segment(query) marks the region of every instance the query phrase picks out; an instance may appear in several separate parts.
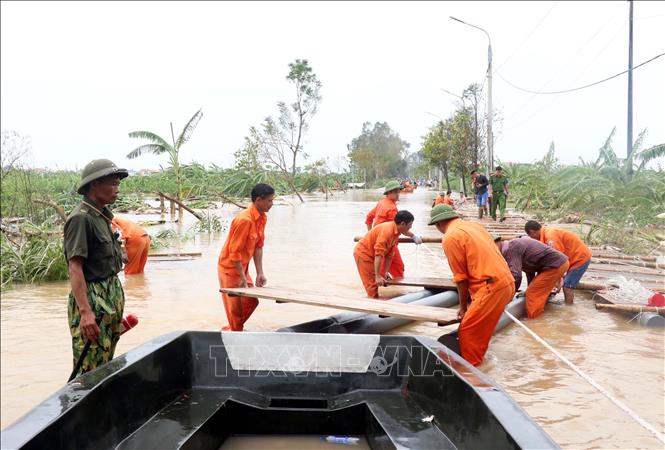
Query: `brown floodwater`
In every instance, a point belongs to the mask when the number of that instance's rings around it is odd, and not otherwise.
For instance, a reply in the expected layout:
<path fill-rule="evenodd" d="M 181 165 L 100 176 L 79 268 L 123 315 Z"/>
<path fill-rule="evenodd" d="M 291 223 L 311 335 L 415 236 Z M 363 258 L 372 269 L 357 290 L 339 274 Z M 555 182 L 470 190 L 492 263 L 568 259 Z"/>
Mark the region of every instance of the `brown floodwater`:
<path fill-rule="evenodd" d="M 489 375 L 529 413 L 560 446 L 568 448 L 663 448 L 658 441 L 514 324 L 501 331 L 492 341 L 486 359 L 479 369 Z M 596 311 L 590 299 L 578 298 L 573 306 L 550 305 L 542 317 L 525 323 L 591 377 L 661 432 L 665 429 L 665 331 L 645 328 L 624 316 Z M 304 205 L 289 197 L 282 198 L 269 213 L 263 264 L 270 284 L 359 296 L 365 295 L 352 258 L 353 236 L 365 233 L 364 216 L 381 195 L 378 190 L 341 193 L 329 201 L 310 195 Z M 5 427 L 64 385 L 71 370 L 71 353 L 66 308 L 68 281 L 16 287 L 1 293 L 1 428 Z M 180 251 L 201 252 L 203 256 L 185 261 L 148 261 L 144 275 L 121 276 L 127 298 L 125 312 L 137 314 L 141 323 L 122 337 L 115 352 L 117 356 L 163 333 L 179 330 L 219 330 L 226 322 L 218 288 L 216 261 L 225 237 L 225 232 L 182 242 Z M 337 310 L 263 301 L 245 327 L 250 331 L 266 331 L 334 314 Z M 435 276 L 450 275 L 439 245 L 429 244 L 427 250 L 411 244 L 400 245 L 408 275 Z M 414 232 L 435 236 L 439 232 L 426 225 L 434 191 L 417 190 L 412 194 L 402 194 L 399 206 L 415 214 Z M 422 323 L 395 329 L 392 334 L 439 336 L 449 329 Z M 227 222 L 238 210 L 232 206 L 211 210 Z M 419 289 L 391 287 L 380 290 L 382 295 L 394 295 Z M 189 229 L 195 222 L 186 215 L 183 229 Z M 127 216 L 132 219 L 149 220 L 159 216 Z M 166 223 L 162 228 L 178 226 Z M 148 229 L 154 234 L 158 227 Z"/>

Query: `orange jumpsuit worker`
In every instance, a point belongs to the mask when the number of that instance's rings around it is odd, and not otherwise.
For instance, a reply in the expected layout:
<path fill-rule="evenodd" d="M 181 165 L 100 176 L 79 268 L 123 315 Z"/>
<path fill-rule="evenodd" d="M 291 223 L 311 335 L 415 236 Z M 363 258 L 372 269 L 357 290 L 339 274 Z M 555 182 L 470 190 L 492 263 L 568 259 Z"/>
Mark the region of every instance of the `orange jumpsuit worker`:
<path fill-rule="evenodd" d="M 553 289 L 567 271 L 569 266 L 568 259 L 563 253 L 536 240 L 527 238 L 513 240 L 502 242 L 500 236 L 494 236 L 495 242 L 507 262 L 515 281 L 515 288 L 519 290 L 522 280 L 522 272 L 526 272 L 528 285 L 526 292 L 526 309 L 528 318 L 536 318 L 542 314 L 546 303 Z"/>
<path fill-rule="evenodd" d="M 378 298 L 378 285 L 385 285 L 386 280 L 392 278 L 390 272 L 383 275 L 382 268 L 384 264 L 390 267 L 390 261 L 397 251 L 397 243 L 400 234 L 407 234 L 413 223 L 415 217 L 409 212 L 405 210 L 397 212 L 393 221 L 385 222 L 374 227 L 357 243 L 354 249 L 354 256 L 360 276 L 368 296 L 372 298 Z"/>
<path fill-rule="evenodd" d="M 379 224 L 393 221 L 398 211 L 396 204 L 399 198 L 401 186 L 397 181 L 389 181 L 384 188 L 384 192 L 385 198 L 379 201 L 375 207 L 367 214 L 365 223 L 368 230 Z M 387 270 L 393 277 L 399 278 L 404 276 L 404 264 L 398 249 L 396 248 L 392 261 Z M 422 243 L 421 237 L 411 232 L 405 235 L 412 238 L 417 245 Z M 382 275 L 386 272 L 385 268 L 382 265 L 381 270 Z"/>
<path fill-rule="evenodd" d="M 431 209 L 429 225 L 435 225 L 440 232 L 444 233 L 442 245 L 457 286 L 460 304 L 458 316 L 461 321 L 458 331 L 460 349 L 462 357 L 473 365 L 478 365 L 482 362 L 495 327 L 505 308 L 515 294 L 515 281 L 506 262 L 487 231 L 482 225 L 462 220 L 450 205 L 440 204 Z"/>
<path fill-rule="evenodd" d="M 112 220 L 112 228 L 116 231 L 120 232 L 120 240 L 124 241 L 127 257 L 127 261 L 124 267 L 124 272 L 126 275 L 143 273 L 147 260 L 151 239 L 147 231 L 135 223 L 127 219 L 115 216 Z"/>
<path fill-rule="evenodd" d="M 545 227 L 536 221 L 530 220 L 525 225 L 525 231 L 530 237 L 548 245 L 565 254 L 568 258 L 569 264 L 569 268 L 563 280 L 564 299 L 566 304 L 572 304 L 574 300 L 574 291 L 590 264 L 592 255 L 591 251 L 584 243 L 577 234 L 567 230 Z M 557 289 L 560 290 L 560 282 Z"/>
<path fill-rule="evenodd" d="M 252 205 L 237 215 L 232 222 L 225 242 L 218 259 L 218 275 L 220 287 L 255 287 L 248 272 L 249 262 L 253 258 L 257 273 L 256 284 L 260 288 L 267 283 L 262 264 L 264 240 L 264 232 L 267 219 L 266 213 L 272 208 L 275 190 L 270 186 L 262 182 L 253 187 L 251 193 Z M 239 296 L 231 296 L 222 292 L 223 301 L 229 325 L 222 328 L 222 330 L 243 331 L 244 325 L 258 305 L 258 298 Z"/>
<path fill-rule="evenodd" d="M 449 190 L 445 192 L 441 191 L 435 200 L 433 207 L 439 204 L 447 204 L 451 206 L 454 206 L 454 201 L 451 196 L 452 192 Z"/>

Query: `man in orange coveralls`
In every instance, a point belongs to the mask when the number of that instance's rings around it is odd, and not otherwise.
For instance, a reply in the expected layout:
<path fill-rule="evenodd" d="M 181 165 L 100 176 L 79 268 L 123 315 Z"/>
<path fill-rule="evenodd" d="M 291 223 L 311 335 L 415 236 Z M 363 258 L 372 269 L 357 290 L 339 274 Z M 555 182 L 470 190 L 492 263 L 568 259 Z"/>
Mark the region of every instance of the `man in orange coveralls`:
<path fill-rule="evenodd" d="M 256 286 L 261 287 L 266 284 L 268 278 L 264 275 L 262 262 L 264 241 L 264 232 L 267 219 L 266 213 L 272 208 L 275 191 L 270 185 L 259 183 L 252 188 L 251 195 L 252 205 L 237 215 L 232 221 L 227 238 L 218 259 L 218 275 L 220 287 L 255 287 L 248 272 L 249 261 L 253 258 L 256 269 Z M 258 299 L 252 297 L 232 296 L 222 292 L 223 302 L 229 324 L 221 330 L 243 331 L 244 324 L 249 318 L 258 305 Z"/>
<path fill-rule="evenodd" d="M 525 231 L 530 237 L 550 246 L 563 253 L 568 257 L 569 267 L 563 282 L 564 300 L 566 304 L 572 304 L 574 300 L 574 291 L 589 266 L 591 260 L 592 252 L 584 243 L 577 234 L 567 230 L 545 227 L 536 221 L 530 220 L 525 225 Z M 561 286 L 560 279 L 557 288 L 557 293 Z"/>
<path fill-rule="evenodd" d="M 526 272 L 528 285 L 525 293 L 526 297 L 526 310 L 528 318 L 536 318 L 542 314 L 546 303 L 553 289 L 567 271 L 569 266 L 568 259 L 564 254 L 553 248 L 533 239 L 525 237 L 502 242 L 499 235 L 493 237 L 497 246 L 507 262 L 515 281 L 515 288 L 519 290 L 522 280 L 522 272 Z"/>
<path fill-rule="evenodd" d="M 431 206 L 435 206 L 439 204 L 447 204 L 451 206 L 454 206 L 454 201 L 452 198 L 451 194 L 452 194 L 451 190 L 449 190 L 445 192 L 441 191 L 435 200 L 433 205 Z"/>
<path fill-rule="evenodd" d="M 384 192 L 385 198 L 379 201 L 375 207 L 367 214 L 365 223 L 368 231 L 374 226 L 387 222 L 392 222 L 398 212 L 396 204 L 399 198 L 401 187 L 400 183 L 396 181 L 389 181 L 384 188 Z M 404 264 L 398 249 L 399 248 L 395 248 L 395 253 L 387 270 L 382 265 L 381 270 L 382 275 L 387 271 L 394 277 L 404 277 Z M 412 238 L 416 244 L 421 244 L 423 239 L 419 236 L 409 231 L 404 235 Z"/>
<path fill-rule="evenodd" d="M 389 267 L 391 260 L 397 252 L 397 243 L 400 234 L 407 236 L 414 220 L 414 216 L 408 211 L 403 210 L 396 213 L 393 221 L 380 224 L 371 229 L 356 245 L 354 249 L 354 256 L 362 282 L 369 297 L 378 298 L 378 286 L 384 286 L 387 279 L 393 278 L 388 271 L 384 276 L 381 268 L 384 264 Z"/>
<path fill-rule="evenodd" d="M 506 305 L 511 301 L 515 292 L 514 279 L 507 264 L 490 235 L 482 225 L 462 220 L 450 205 L 441 204 L 431 209 L 429 225 L 435 225 L 438 230 L 444 234 L 442 245 L 457 286 L 460 304 L 458 316 L 461 321 L 458 331 L 460 349 L 462 357 L 473 365 L 478 365 L 482 362 L 495 327 Z"/>
<path fill-rule="evenodd" d="M 143 273 L 147 259 L 151 240 L 150 236 L 146 230 L 130 220 L 115 216 L 112 220 L 112 228 L 116 231 L 120 232 L 120 239 L 124 244 L 127 260 L 123 270 L 126 275 Z"/>

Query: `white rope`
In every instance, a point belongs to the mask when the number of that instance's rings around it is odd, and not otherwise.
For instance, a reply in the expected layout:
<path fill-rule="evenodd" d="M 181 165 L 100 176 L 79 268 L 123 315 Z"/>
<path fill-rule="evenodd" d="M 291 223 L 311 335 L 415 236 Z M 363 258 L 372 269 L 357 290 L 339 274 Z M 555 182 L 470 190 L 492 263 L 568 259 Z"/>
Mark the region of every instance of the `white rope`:
<path fill-rule="evenodd" d="M 517 324 L 530 334 L 534 339 L 544 346 L 592 386 L 628 415 L 665 445 L 665 435 L 657 431 L 654 427 L 639 416 L 627 406 L 617 399 L 609 392 L 601 386 L 590 377 L 584 373 L 576 366 L 525 325 L 518 319 L 506 310 L 505 314 Z"/>
<path fill-rule="evenodd" d="M 503 312 L 512 320 L 529 334 L 533 338 L 553 353 L 558 358 L 566 364 L 570 368 L 624 412 L 664 444 L 665 444 L 665 435 L 656 430 L 652 425 L 640 417 L 631 409 L 596 382 L 590 377 L 584 373 L 575 365 L 524 324 L 507 310 Z M 425 246 L 428 251 L 445 261 L 440 255 L 436 255 L 433 251 Z"/>

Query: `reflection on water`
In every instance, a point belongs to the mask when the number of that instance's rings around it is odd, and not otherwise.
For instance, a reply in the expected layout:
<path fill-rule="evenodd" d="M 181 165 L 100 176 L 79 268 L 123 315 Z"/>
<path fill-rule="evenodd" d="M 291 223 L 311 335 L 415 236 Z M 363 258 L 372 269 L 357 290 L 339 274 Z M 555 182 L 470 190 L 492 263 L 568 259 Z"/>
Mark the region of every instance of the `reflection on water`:
<path fill-rule="evenodd" d="M 504 388 L 560 445 L 571 448 L 610 447 L 662 448 L 657 441 L 518 327 L 510 326 L 492 340 L 485 364 L 479 367 Z M 591 301 L 580 298 L 574 306 L 549 305 L 546 314 L 538 319 L 526 321 L 527 325 L 613 394 L 659 430 L 664 428 L 664 330 L 642 328 L 622 316 L 596 311 Z M 353 236 L 365 234 L 364 215 L 381 196 L 379 190 L 371 192 L 357 191 L 339 195 L 327 202 L 311 196 L 304 205 L 290 198 L 270 211 L 266 234 L 264 265 L 269 284 L 358 296 L 364 293 L 353 259 Z M 15 288 L 3 293 L 1 305 L 1 354 L 2 424 L 4 428 L 64 384 L 71 370 L 70 338 L 67 323 L 66 304 L 69 287 L 67 281 Z M 185 242 L 180 251 L 202 252 L 202 257 L 184 261 L 148 261 L 144 275 L 121 276 L 127 297 L 125 314 L 134 313 L 139 317 L 139 325 L 121 338 L 117 350 L 118 355 L 155 337 L 176 330 L 217 330 L 226 323 L 218 287 L 215 264 L 226 234 L 218 234 Z M 261 304 L 247 324 L 247 330 L 265 331 L 333 314 L 336 310 L 267 301 Z M 403 243 L 400 250 L 405 261 L 407 275 L 444 276 L 450 274 L 439 245 L 428 244 L 430 251 Z M 436 193 L 418 190 L 412 194 L 403 194 L 399 207 L 410 210 L 416 217 L 413 232 L 437 236 L 437 230 L 427 226 L 429 206 Z M 442 327 L 421 323 L 394 330 L 393 334 L 418 334 L 436 338 L 456 326 Z M 227 207 L 211 211 L 224 219 L 231 219 L 238 209 Z M 394 295 L 419 289 L 393 287 L 380 290 L 381 294 Z M 140 220 L 155 219 L 159 216 L 128 216 Z M 184 228 L 194 225 L 192 219 L 186 214 Z"/>

